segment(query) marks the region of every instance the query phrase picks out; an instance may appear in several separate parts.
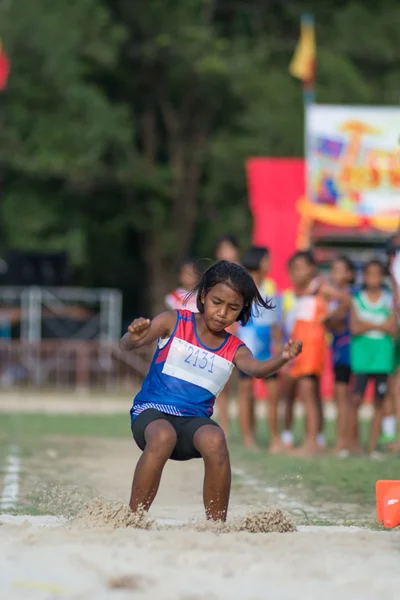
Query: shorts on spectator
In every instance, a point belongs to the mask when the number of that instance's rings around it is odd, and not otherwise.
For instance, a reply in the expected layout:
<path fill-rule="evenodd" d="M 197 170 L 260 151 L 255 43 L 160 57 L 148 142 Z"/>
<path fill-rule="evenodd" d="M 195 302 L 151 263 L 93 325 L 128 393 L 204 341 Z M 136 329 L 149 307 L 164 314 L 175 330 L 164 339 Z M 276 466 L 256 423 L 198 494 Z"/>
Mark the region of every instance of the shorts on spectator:
<path fill-rule="evenodd" d="M 364 396 L 367 385 L 370 380 L 373 380 L 375 384 L 375 401 L 380 403 L 384 401 L 388 390 L 388 374 L 366 374 L 356 374 L 354 384 L 354 393 Z"/>
<path fill-rule="evenodd" d="M 351 369 L 349 365 L 343 364 L 337 364 L 334 368 L 335 383 L 340 383 L 349 384 L 351 377 Z"/>

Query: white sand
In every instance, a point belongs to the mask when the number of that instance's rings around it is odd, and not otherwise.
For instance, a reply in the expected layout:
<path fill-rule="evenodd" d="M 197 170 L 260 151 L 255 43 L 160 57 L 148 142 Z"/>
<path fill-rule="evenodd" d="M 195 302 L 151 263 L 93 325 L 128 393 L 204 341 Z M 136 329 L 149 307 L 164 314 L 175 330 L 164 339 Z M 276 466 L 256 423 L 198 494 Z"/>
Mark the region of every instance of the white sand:
<path fill-rule="evenodd" d="M 102 527 L 86 528 L 80 524 L 63 522 L 53 517 L 0 517 L 0 587 L 2 600 L 51 600 L 55 598 L 124 600 L 134 598 L 140 600 L 293 600 L 398 600 L 400 587 L 400 531 L 372 532 L 357 528 L 301 527 L 296 533 L 270 534 L 200 532 L 178 524 L 194 517 L 203 519 L 201 480 L 203 467 L 199 460 L 186 463 L 170 462 L 167 466 L 158 497 L 152 511 L 152 517 L 162 521 L 150 530 L 127 528 L 114 529 Z M 138 454 L 130 440 L 88 440 L 79 447 L 80 462 L 69 462 L 68 473 L 75 482 L 89 485 L 96 494 L 103 495 L 107 501 L 126 500 L 129 490 L 131 473 Z M 231 519 L 268 502 L 268 494 L 261 495 L 253 489 L 232 492 Z M 59 504 L 61 510 L 65 499 L 60 491 Z M 47 449 L 57 466 L 58 458 Z"/>
<path fill-rule="evenodd" d="M 108 530 L 81 530 L 65 527 L 44 528 L 39 525 L 2 525 L 0 537 L 1 571 L 0 582 L 2 597 L 9 600 L 36 599 L 45 600 L 56 597 L 106 599 L 118 598 L 199 600 L 209 598 L 251 600 L 268 598 L 283 599 L 369 600 L 383 598 L 389 600 L 397 598 L 400 582 L 399 563 L 400 535 L 349 530 L 335 531 L 316 529 L 289 534 L 217 534 L 175 530 L 161 531 L 146 531 L 130 529 Z"/>

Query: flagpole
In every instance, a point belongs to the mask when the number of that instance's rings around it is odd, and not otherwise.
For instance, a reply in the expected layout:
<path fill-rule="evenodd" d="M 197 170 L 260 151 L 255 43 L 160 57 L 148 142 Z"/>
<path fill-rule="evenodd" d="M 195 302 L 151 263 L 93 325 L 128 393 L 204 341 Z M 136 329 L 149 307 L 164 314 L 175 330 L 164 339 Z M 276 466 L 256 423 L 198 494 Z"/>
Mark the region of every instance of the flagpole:
<path fill-rule="evenodd" d="M 305 176 L 305 196 L 307 201 L 311 201 L 311 190 L 309 172 L 309 166 L 306 158 L 311 154 L 311 148 L 309 143 L 309 139 L 307 123 L 308 117 L 308 109 L 314 104 L 316 99 L 315 88 L 315 68 L 316 64 L 315 55 L 314 18 L 312 14 L 304 14 L 301 18 L 301 30 L 311 32 L 312 42 L 309 42 L 311 46 L 311 55 L 307 59 L 312 63 L 308 67 L 309 72 L 303 80 L 303 113 L 304 135 L 304 154 Z M 311 228 L 312 230 L 312 219 L 307 218 L 303 225 L 303 238 L 307 240 L 310 247 Z"/>

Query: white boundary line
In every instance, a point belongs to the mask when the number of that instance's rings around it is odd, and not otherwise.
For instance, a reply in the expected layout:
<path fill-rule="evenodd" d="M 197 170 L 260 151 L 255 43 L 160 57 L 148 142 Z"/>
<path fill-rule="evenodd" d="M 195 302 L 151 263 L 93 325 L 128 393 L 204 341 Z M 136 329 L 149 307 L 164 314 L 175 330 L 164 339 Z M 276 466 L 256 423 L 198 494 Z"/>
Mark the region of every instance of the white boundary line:
<path fill-rule="evenodd" d="M 240 479 L 244 486 L 252 487 L 258 491 L 265 492 L 272 495 L 271 499 L 276 503 L 277 501 L 281 501 L 284 508 L 291 510 L 299 510 L 305 514 L 310 514 L 322 518 L 326 518 L 326 516 L 321 514 L 319 510 L 309 505 L 294 500 L 287 494 L 274 487 L 267 486 L 262 482 L 246 474 L 244 470 L 231 466 L 232 474 L 240 478 Z"/>
<path fill-rule="evenodd" d="M 15 509 L 17 505 L 20 488 L 20 479 L 21 463 L 17 446 L 10 446 L 8 455 L 6 460 L 5 473 L 3 481 L 3 489 L 0 498 L 0 510 Z"/>

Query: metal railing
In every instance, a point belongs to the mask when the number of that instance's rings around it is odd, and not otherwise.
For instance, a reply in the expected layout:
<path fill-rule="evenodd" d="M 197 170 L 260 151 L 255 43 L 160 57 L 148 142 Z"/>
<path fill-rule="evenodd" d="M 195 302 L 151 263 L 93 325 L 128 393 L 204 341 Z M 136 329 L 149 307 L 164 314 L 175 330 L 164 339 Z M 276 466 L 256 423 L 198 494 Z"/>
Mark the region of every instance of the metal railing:
<path fill-rule="evenodd" d="M 19 388 L 89 390 L 98 390 L 106 392 L 126 392 L 140 385 L 148 371 L 154 348 L 146 347 L 130 353 L 122 353 L 116 344 L 62 340 L 32 343 L 15 341 L 0 342 L 0 390 L 10 390 Z"/>

